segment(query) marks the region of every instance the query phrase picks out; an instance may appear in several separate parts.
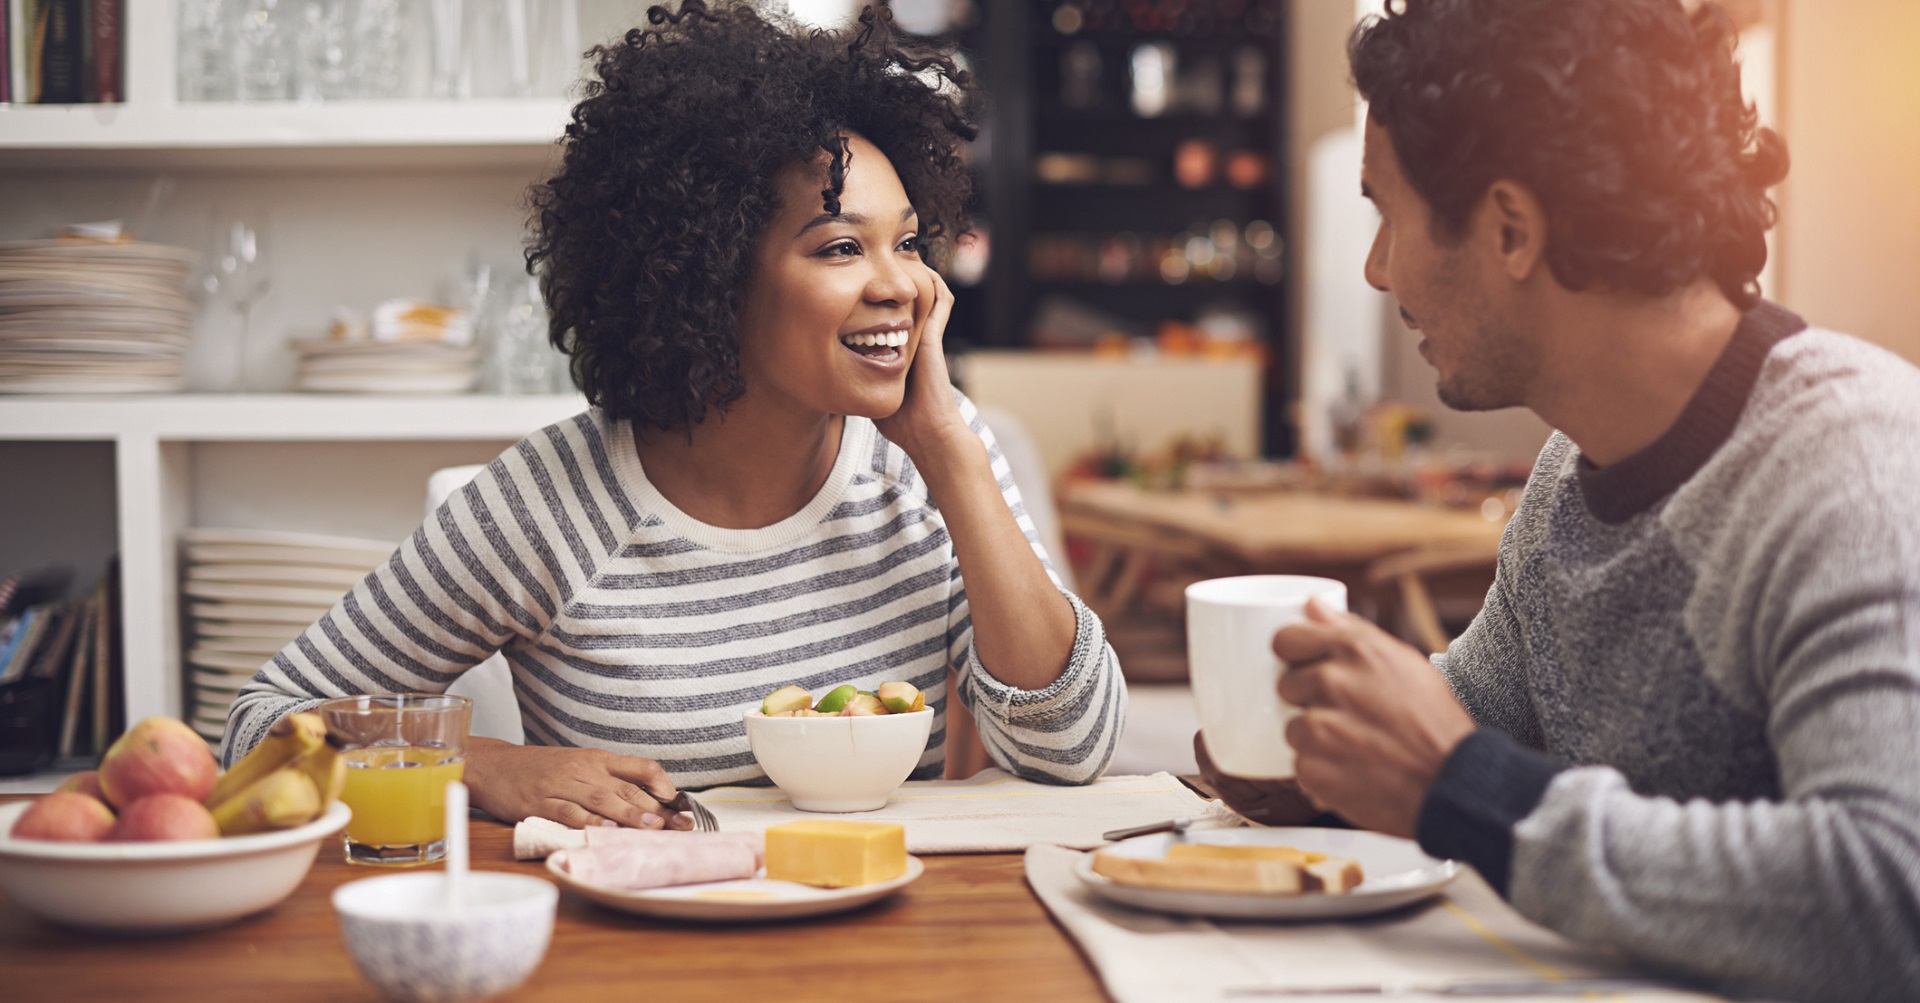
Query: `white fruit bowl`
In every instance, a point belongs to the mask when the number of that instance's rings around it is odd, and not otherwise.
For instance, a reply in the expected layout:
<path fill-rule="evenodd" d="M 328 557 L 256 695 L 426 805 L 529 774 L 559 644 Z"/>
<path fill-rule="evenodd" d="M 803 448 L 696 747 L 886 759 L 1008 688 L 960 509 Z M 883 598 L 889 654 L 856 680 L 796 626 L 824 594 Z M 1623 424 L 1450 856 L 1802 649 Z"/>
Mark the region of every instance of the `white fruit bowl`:
<path fill-rule="evenodd" d="M 309 871 L 321 843 L 344 828 L 352 811 L 337 800 L 321 818 L 300 827 L 268 833 L 201 840 L 81 843 L 15 839 L 7 835 L 31 801 L 0 805 L 0 893 L 21 909 L 56 923 L 104 932 L 155 933 L 214 927 L 274 906 L 289 895 Z"/>
<path fill-rule="evenodd" d="M 884 807 L 891 793 L 905 782 L 924 754 L 934 714 L 931 708 L 909 713 L 848 717 L 769 717 L 750 712 L 744 718 L 751 751 L 768 777 L 803 811 L 834 813 L 870 811 Z"/>

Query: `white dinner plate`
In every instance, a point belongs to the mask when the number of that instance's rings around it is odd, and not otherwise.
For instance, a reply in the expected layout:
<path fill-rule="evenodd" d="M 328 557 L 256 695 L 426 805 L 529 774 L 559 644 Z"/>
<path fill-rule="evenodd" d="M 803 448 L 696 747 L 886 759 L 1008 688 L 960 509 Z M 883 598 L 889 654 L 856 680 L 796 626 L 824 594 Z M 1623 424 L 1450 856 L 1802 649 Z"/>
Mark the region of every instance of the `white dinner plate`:
<path fill-rule="evenodd" d="M 634 891 L 610 889 L 576 882 L 566 870 L 566 851 L 561 850 L 547 857 L 547 871 L 564 887 L 606 908 L 651 917 L 729 923 L 758 922 L 830 914 L 854 909 L 891 895 L 918 878 L 925 870 L 918 857 L 908 856 L 906 874 L 889 881 L 850 888 L 829 889 L 757 877 Z"/>
<path fill-rule="evenodd" d="M 197 565 L 228 564 L 264 565 L 279 567 L 297 566 L 356 570 L 362 575 L 384 563 L 395 547 L 391 544 L 379 551 L 339 549 L 253 545 L 195 544 L 187 548 L 188 558 Z"/>
<path fill-rule="evenodd" d="M 1094 853 L 1085 854 L 1075 867 L 1075 874 L 1098 896 L 1135 908 L 1191 915 L 1228 918 L 1310 920 L 1362 916 L 1400 908 L 1439 894 L 1460 871 L 1458 862 L 1432 858 L 1411 841 L 1372 832 L 1345 829 L 1284 827 L 1205 830 L 1183 835 L 1191 843 L 1236 846 L 1284 846 L 1356 859 L 1363 868 L 1364 882 L 1347 894 L 1244 894 L 1141 887 L 1121 884 L 1092 871 Z M 1102 851 L 1137 857 L 1162 857 L 1175 838 L 1169 834 L 1154 834 L 1124 841 Z"/>
<path fill-rule="evenodd" d="M 293 625 L 303 628 L 315 622 L 328 611 L 331 607 L 310 607 L 286 605 L 252 605 L 221 602 L 196 602 L 189 604 L 188 613 L 195 619 L 227 622 L 240 621 Z M 301 631 L 297 629 L 292 632 L 296 635 Z"/>
<path fill-rule="evenodd" d="M 262 659 L 269 657 L 302 633 L 311 622 L 292 625 L 282 623 L 204 619 L 197 619 L 193 624 L 193 634 L 197 639 L 196 643 L 211 648 L 215 647 L 208 640 L 212 638 L 228 639 L 236 644 L 251 641 L 273 642 L 273 647 Z M 252 653 L 252 647 L 236 653 Z M 234 650 L 232 644 L 219 650 Z"/>
<path fill-rule="evenodd" d="M 201 646 L 196 646 L 188 652 L 188 661 L 196 668 L 204 668 L 221 674 L 232 675 L 243 673 L 251 675 L 272 658 L 272 654 L 262 657 L 213 651 Z"/>
<path fill-rule="evenodd" d="M 262 546 L 278 546 L 378 553 L 382 559 L 394 549 L 394 543 L 370 539 L 315 533 L 286 531 L 198 527 L 183 530 L 180 538 L 189 544 Z"/>
<path fill-rule="evenodd" d="M 307 566 L 230 563 L 201 564 L 197 563 L 188 568 L 188 580 L 235 584 L 240 583 L 301 587 L 325 586 L 343 593 L 365 578 L 366 569 L 356 569 Z"/>
<path fill-rule="evenodd" d="M 345 589 L 275 586 L 252 583 L 235 583 L 207 581 L 190 578 L 183 586 L 184 594 L 195 598 L 261 604 L 329 608 L 345 594 Z"/>
<path fill-rule="evenodd" d="M 198 631 L 192 647 L 196 650 L 230 656 L 248 656 L 254 659 L 256 665 L 262 664 L 278 654 L 299 632 L 276 630 L 272 636 L 210 636 Z"/>

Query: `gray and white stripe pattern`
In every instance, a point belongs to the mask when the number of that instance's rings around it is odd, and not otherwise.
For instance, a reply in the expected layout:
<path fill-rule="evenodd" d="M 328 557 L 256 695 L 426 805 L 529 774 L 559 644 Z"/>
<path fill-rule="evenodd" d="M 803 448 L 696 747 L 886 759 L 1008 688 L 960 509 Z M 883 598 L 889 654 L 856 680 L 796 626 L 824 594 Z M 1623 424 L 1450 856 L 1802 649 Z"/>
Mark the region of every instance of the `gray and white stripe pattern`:
<path fill-rule="evenodd" d="M 276 718 L 330 696 L 367 692 L 436 691 L 498 649 L 509 663 L 529 744 L 592 747 L 658 760 L 684 787 L 766 782 L 746 744 L 741 716 L 773 689 L 793 683 L 817 693 L 846 681 L 868 689 L 895 678 L 925 689 L 936 718 L 915 778 L 937 777 L 944 767 L 947 674 L 951 669 L 994 762 L 1029 779 L 1067 784 L 1093 781 L 1111 756 L 1126 710 L 1125 685 L 1099 619 L 1068 592 L 1078 626 L 1071 660 L 1059 681 L 1040 691 L 1019 690 L 992 678 L 975 653 L 965 589 L 941 515 L 907 457 L 863 418 L 847 418 L 837 462 L 820 494 L 795 516 L 759 530 L 725 530 L 699 523 L 674 508 L 644 477 L 628 425 L 593 410 L 522 439 L 429 518 L 390 558 L 260 670 L 233 705 L 225 757 L 229 763 L 252 747 Z M 961 412 L 984 441 L 1005 499 L 1042 562 L 1048 560 L 992 434 L 962 395 Z"/>

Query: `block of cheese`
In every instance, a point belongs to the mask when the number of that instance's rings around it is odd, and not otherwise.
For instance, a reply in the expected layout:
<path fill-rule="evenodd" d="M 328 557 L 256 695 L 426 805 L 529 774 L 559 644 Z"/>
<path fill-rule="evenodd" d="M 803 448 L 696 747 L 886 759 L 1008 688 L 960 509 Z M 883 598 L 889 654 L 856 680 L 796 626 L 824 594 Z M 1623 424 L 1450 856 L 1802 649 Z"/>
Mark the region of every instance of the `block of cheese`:
<path fill-rule="evenodd" d="M 767 878 L 830 888 L 858 886 L 886 881 L 902 876 L 907 870 L 904 828 L 897 824 L 832 820 L 803 820 L 772 826 L 765 831 L 765 865 Z"/>
<path fill-rule="evenodd" d="M 1160 858 L 1132 857 L 1110 852 L 1095 853 L 1093 871 L 1121 884 L 1182 890 L 1252 894 L 1345 893 L 1364 880 L 1360 864 L 1354 860 L 1286 847 L 1237 847 L 1176 843 Z"/>

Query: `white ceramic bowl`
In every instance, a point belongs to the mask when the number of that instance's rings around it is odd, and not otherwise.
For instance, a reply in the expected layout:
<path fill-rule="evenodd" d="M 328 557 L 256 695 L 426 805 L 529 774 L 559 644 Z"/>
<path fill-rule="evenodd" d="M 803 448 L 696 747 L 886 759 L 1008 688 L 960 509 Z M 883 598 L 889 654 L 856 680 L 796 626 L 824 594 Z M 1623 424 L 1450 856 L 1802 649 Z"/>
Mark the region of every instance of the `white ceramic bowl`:
<path fill-rule="evenodd" d="M 290 894 L 309 871 L 320 844 L 344 828 L 352 811 L 337 800 L 321 818 L 300 827 L 267 833 L 202 840 L 78 843 L 15 839 L 6 835 L 31 801 L 0 806 L 0 892 L 24 910 L 57 923 L 101 931 L 147 933 L 196 929 L 220 925 L 276 905 Z"/>
<path fill-rule="evenodd" d="M 885 805 L 890 794 L 907 779 L 923 755 L 930 732 L 933 710 L 925 709 L 913 713 L 850 717 L 767 717 L 754 712 L 745 715 L 745 727 L 751 750 L 764 771 L 800 811 L 841 813 L 877 810 Z"/>
<path fill-rule="evenodd" d="M 551 938 L 559 890 L 546 880 L 530 875 L 471 871 L 466 877 L 464 906 L 454 911 L 447 902 L 447 875 L 443 872 L 414 872 L 358 880 L 339 887 L 332 896 L 349 952 L 359 970 L 390 999 L 422 1003 L 451 1003 L 488 998 L 508 991 L 523 982 L 541 962 Z"/>

